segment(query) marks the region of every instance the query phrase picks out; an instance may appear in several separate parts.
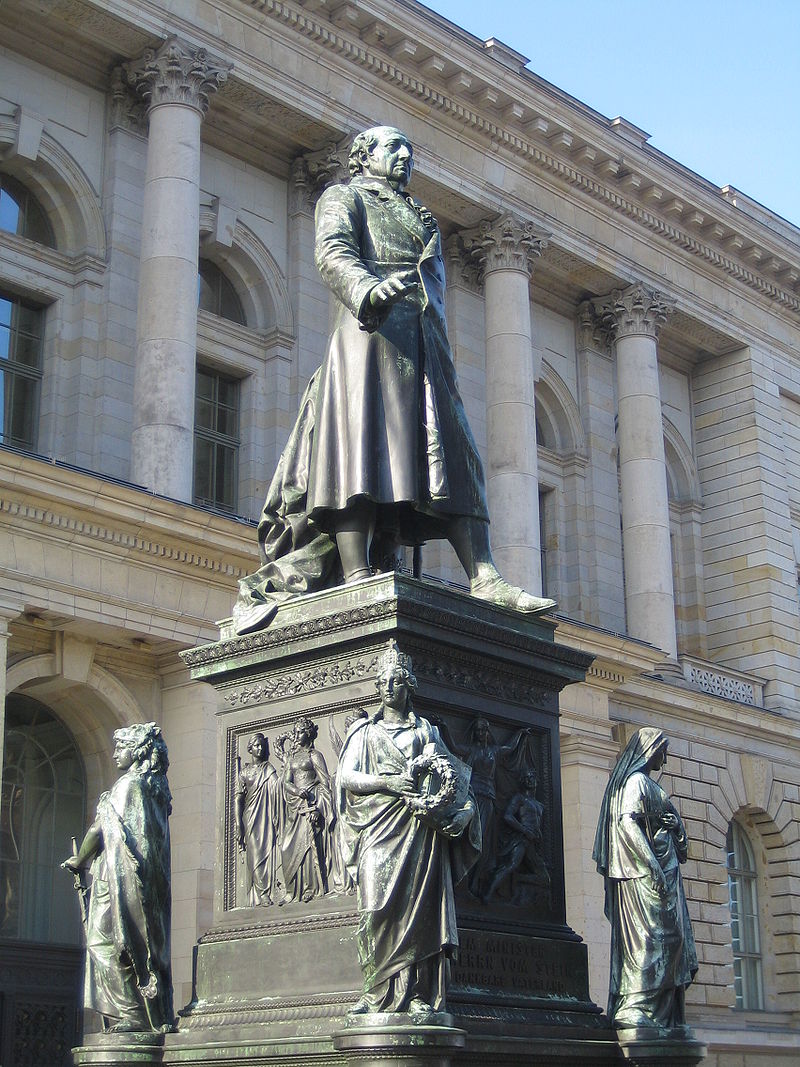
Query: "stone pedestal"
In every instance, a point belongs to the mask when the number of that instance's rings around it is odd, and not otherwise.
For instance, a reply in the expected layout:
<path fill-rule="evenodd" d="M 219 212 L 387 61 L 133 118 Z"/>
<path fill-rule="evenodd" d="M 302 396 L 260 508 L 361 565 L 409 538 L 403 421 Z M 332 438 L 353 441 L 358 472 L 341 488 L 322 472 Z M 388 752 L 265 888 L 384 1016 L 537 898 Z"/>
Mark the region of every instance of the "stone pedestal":
<path fill-rule="evenodd" d="M 565 922 L 558 714 L 558 690 L 583 678 L 590 656 L 555 644 L 553 623 L 495 607 L 433 583 L 388 573 L 348 587 L 297 599 L 281 607 L 268 630 L 194 649 L 183 656 L 195 679 L 213 684 L 223 699 L 218 721 L 218 844 L 214 922 L 197 946 L 194 1001 L 181 1012 L 178 1033 L 166 1036 L 163 1063 L 306 1064 L 416 1064 L 432 1067 L 461 1064 L 608 1064 L 620 1061 L 615 1035 L 599 1008 L 589 999 L 586 947 Z M 413 1017 L 347 1016 L 361 992 L 362 978 L 356 950 L 357 904 L 354 893 L 331 893 L 306 901 L 249 907 L 242 860 L 236 846 L 235 790 L 250 734 L 261 730 L 270 742 L 272 764 L 279 770 L 280 737 L 302 716 L 317 725 L 316 747 L 332 776 L 349 715 L 374 712 L 379 705 L 375 684 L 378 662 L 391 638 L 411 657 L 418 684 L 413 703 L 417 713 L 440 722 L 463 759 L 471 725 L 478 717 L 488 720 L 496 753 L 497 831 L 509 800 L 520 788 L 509 752 L 523 739 L 528 767 L 532 762 L 538 778 L 537 798 L 544 808 L 540 854 L 547 874 L 534 864 L 509 876 L 486 905 L 462 883 L 456 895 L 461 954 L 453 965 L 445 1015 Z"/>
<path fill-rule="evenodd" d="M 382 1014 L 365 1017 L 364 1025 L 348 1027 L 332 1036 L 334 1047 L 344 1055 L 344 1061 L 364 1067 L 393 1067 L 399 1062 L 405 1067 L 450 1067 L 454 1056 L 465 1047 L 466 1032 L 451 1025 L 454 1021 L 450 1015 L 442 1015 L 438 1025 L 413 1025 L 406 1016 L 397 1014 Z"/>
<path fill-rule="evenodd" d="M 117 1067 L 122 1064 L 134 1064 L 140 1067 L 158 1067 L 163 1063 L 165 1036 L 161 1034 L 139 1033 L 97 1033 L 84 1036 L 84 1045 L 72 1050 L 73 1063 L 74 1067 L 82 1067 L 89 1064 L 105 1067 Z"/>
<path fill-rule="evenodd" d="M 706 1053 L 706 1046 L 695 1039 L 691 1030 L 683 1028 L 655 1037 L 642 1030 L 618 1031 L 620 1049 L 625 1061 L 633 1067 L 694 1067 L 702 1061 Z"/>

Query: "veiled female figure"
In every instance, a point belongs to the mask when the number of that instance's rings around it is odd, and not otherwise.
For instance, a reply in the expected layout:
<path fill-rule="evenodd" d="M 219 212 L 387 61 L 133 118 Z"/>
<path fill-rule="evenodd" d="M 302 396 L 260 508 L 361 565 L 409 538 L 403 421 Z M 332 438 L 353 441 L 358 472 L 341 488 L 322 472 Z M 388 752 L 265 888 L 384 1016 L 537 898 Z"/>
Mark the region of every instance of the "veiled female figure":
<path fill-rule="evenodd" d="M 286 901 L 308 901 L 329 891 L 329 880 L 341 882 L 341 878 L 331 879 L 332 846 L 335 817 L 330 778 L 324 758 L 314 745 L 318 732 L 316 724 L 306 717 L 295 722 L 292 732 L 277 739 L 276 748 L 282 754 L 288 740 L 290 748 L 283 770 L 282 785 L 285 808 L 281 852 Z"/>
<path fill-rule="evenodd" d="M 87 952 L 85 975 L 85 1006 L 102 1014 L 106 1029 L 114 1031 L 168 1031 L 173 1025 L 170 943 L 171 908 L 169 815 L 172 807 L 166 773 L 168 766 L 167 750 L 159 727 L 153 722 L 116 730 L 113 759 L 122 773 L 112 788 L 99 797 L 96 817 L 76 854 L 61 865 L 77 874 L 91 862 L 92 880 L 86 926 Z"/>
<path fill-rule="evenodd" d="M 608 1014 L 617 1028 L 658 1028 L 666 1031 L 685 1024 L 685 991 L 697 971 L 698 963 L 680 870 L 687 857 L 688 843 L 682 820 L 665 791 L 649 775 L 665 766 L 668 740 L 659 729 L 647 727 L 638 731 L 630 740 L 614 768 L 603 799 L 593 853 L 598 870 L 605 877 L 605 909 L 612 931 Z"/>
<path fill-rule="evenodd" d="M 245 854 L 246 876 L 246 887 L 249 903 L 254 906 L 277 903 L 279 891 L 278 871 L 279 867 L 278 837 L 281 823 L 281 793 L 280 780 L 275 769 L 269 761 L 269 742 L 263 733 L 257 731 L 249 738 L 247 749 L 254 761 L 242 769 L 238 777 L 235 804 L 237 820 L 237 836 L 239 849 Z"/>
<path fill-rule="evenodd" d="M 435 815 L 417 806 L 425 801 L 411 761 L 436 752 L 454 767 L 458 763 L 445 747 L 435 726 L 414 713 L 409 697 L 416 684 L 409 659 L 392 644 L 382 660 L 377 684 L 382 706 L 371 718 L 357 720 L 349 728 L 340 757 L 337 778 L 337 805 L 342 822 L 341 839 L 347 865 L 356 882 L 359 919 L 357 942 L 364 983 L 362 997 L 350 1013 L 405 1012 L 421 1021 L 444 1008 L 450 957 L 458 942 L 453 885 L 465 876 L 480 852 L 480 826 L 469 784 L 469 771 L 465 767 L 452 802 Z"/>

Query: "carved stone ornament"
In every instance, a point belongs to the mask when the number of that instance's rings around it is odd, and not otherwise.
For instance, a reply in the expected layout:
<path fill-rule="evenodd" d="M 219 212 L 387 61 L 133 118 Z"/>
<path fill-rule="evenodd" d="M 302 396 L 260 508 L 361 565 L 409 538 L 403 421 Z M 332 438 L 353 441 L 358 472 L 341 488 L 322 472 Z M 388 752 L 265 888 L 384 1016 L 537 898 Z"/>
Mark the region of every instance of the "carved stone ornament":
<path fill-rule="evenodd" d="M 205 49 L 192 47 L 180 41 L 174 36 L 170 36 L 158 49 L 146 48 L 140 59 L 123 64 L 127 80 L 147 102 L 149 110 L 161 104 L 181 104 L 193 107 L 203 115 L 207 112 L 210 94 L 217 91 L 227 79 L 231 65 L 209 56 Z"/>
<path fill-rule="evenodd" d="M 614 339 L 634 335 L 642 335 L 657 338 L 660 328 L 675 309 L 676 301 L 641 283 L 637 283 L 624 290 L 615 290 L 606 297 L 593 301 L 595 310 L 600 320 Z"/>
<path fill-rule="evenodd" d="M 145 102 L 138 98 L 127 82 L 126 73 L 122 66 L 114 67 L 111 77 L 110 102 L 108 121 L 110 130 L 121 128 L 137 134 L 147 136 L 147 108 Z"/>
<path fill-rule="evenodd" d="M 307 210 L 313 212 L 317 200 L 321 194 L 329 185 L 346 181 L 349 175 L 348 166 L 348 158 L 352 137 L 349 135 L 342 140 L 329 142 L 322 149 L 306 153 L 294 160 L 291 168 L 292 180 L 291 194 L 293 210 Z"/>
<path fill-rule="evenodd" d="M 497 270 L 516 270 L 532 274 L 535 259 L 541 256 L 548 243 L 549 234 L 535 230 L 532 223 L 521 220 L 509 213 L 494 221 L 483 220 L 477 228 L 461 233 L 462 246 L 467 255 L 477 261 L 483 276 Z"/>

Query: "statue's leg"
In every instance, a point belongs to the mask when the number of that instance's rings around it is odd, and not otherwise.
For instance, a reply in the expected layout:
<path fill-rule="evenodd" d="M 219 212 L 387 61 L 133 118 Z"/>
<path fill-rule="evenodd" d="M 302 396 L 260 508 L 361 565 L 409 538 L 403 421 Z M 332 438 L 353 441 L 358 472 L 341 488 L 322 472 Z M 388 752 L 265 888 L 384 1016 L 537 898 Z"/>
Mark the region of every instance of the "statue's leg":
<path fill-rule="evenodd" d="M 370 575 L 369 554 L 370 547 L 375 528 L 376 510 L 373 502 L 362 499 L 339 514 L 335 522 L 335 539 L 342 566 L 345 582 L 352 582 Z"/>
<path fill-rule="evenodd" d="M 463 517 L 452 521 L 449 528 L 448 537 L 470 581 L 470 594 L 503 607 L 507 607 L 526 612 L 540 613 L 556 608 L 556 601 L 534 596 L 504 580 L 494 564 L 490 543 L 488 522 L 473 518 Z"/>

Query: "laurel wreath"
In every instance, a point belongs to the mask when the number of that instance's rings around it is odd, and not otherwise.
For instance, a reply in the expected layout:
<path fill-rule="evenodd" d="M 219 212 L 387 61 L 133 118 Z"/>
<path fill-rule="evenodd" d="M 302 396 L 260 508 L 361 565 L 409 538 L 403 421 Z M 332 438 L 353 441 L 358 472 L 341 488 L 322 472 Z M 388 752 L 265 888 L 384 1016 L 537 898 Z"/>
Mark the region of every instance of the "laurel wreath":
<path fill-rule="evenodd" d="M 439 787 L 436 791 L 415 797 L 407 798 L 408 807 L 421 812 L 434 812 L 446 807 L 455 799 L 457 788 L 457 777 L 456 772 L 449 760 L 440 753 L 423 753 L 412 760 L 409 765 L 409 772 L 416 780 L 427 774 L 438 778 Z"/>

